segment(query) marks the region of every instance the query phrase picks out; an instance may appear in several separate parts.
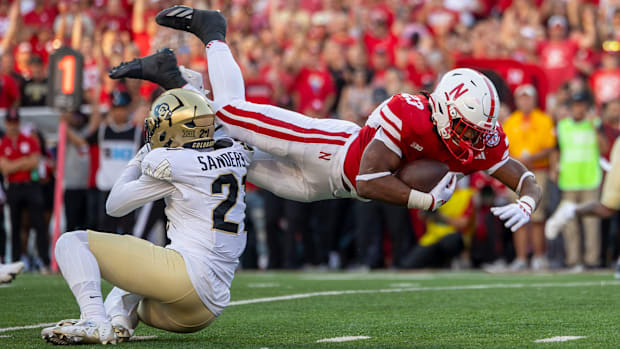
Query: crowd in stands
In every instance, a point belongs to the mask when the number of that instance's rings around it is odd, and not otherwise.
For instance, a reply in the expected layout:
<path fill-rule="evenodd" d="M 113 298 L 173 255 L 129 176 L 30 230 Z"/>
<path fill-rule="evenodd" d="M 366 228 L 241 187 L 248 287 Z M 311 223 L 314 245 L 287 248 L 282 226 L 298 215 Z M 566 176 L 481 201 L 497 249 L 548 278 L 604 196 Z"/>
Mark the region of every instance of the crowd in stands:
<path fill-rule="evenodd" d="M 248 189 L 248 247 L 242 261 L 243 268 L 298 268 L 302 267 L 369 268 L 485 267 L 488 271 L 564 268 L 576 271 L 612 265 L 620 252 L 618 217 L 602 221 L 593 217 L 569 224 L 558 240 L 544 241 L 543 224 L 563 197 L 580 203 L 598 197 L 604 172 L 601 167 L 620 131 L 620 0 L 190 0 L 182 3 L 196 8 L 220 8 L 228 20 L 227 40 L 244 73 L 248 101 L 279 105 L 316 118 L 339 118 L 363 125 L 373 108 L 393 94 L 431 91 L 439 76 L 453 67 L 471 67 L 486 73 L 496 85 L 502 101 L 500 122 L 509 138 L 511 155 L 532 170 L 545 191 L 545 199 L 527 226 L 511 234 L 490 212 L 490 207 L 511 201 L 516 197 L 501 184 L 480 173 L 462 180 L 451 201 L 436 212 L 419 212 L 382 203 L 345 200 L 300 203 L 284 200 L 257 188 Z M 49 55 L 62 46 L 70 46 L 84 55 L 84 103 L 91 105 L 92 114 L 64 113 L 61 117 L 69 126 L 64 180 L 66 231 L 82 228 L 146 236 L 156 221 L 165 221 L 162 203 L 154 203 L 142 220 L 131 217 L 113 219 L 105 214 L 104 203 L 115 177 L 140 146 L 142 124 L 152 100 L 162 91 L 153 84 L 135 80 L 117 81 L 107 78 L 108 69 L 124 61 L 150 54 L 167 45 L 175 51 L 179 64 L 202 73 L 209 89 L 204 45 L 191 35 L 158 26 L 153 19 L 159 10 L 178 3 L 166 0 L 0 0 L 0 109 L 44 105 Z M 37 237 L 48 232 L 38 225 L 38 212 L 50 211 L 53 156 L 37 136 L 36 124 L 21 131 L 39 163 L 10 167 L 15 159 L 3 149 L 17 147 L 10 130 L 20 118 L 14 111 L 5 118 L 5 137 L 0 145 L 0 169 L 3 173 L 11 221 L 12 259 L 27 258 L 28 227 L 35 228 Z M 48 260 L 47 236 L 37 238 L 36 265 L 46 271 Z M 41 202 L 22 202 L 14 194 L 17 184 L 38 192 Z M 0 259 L 4 258 L 4 232 L 0 231 Z"/>

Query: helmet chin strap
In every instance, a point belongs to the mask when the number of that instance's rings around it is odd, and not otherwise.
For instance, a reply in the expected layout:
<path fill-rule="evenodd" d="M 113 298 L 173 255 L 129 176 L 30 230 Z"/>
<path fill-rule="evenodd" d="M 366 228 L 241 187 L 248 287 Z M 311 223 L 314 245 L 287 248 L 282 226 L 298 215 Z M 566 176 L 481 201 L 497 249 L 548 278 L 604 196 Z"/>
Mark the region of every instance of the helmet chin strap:
<path fill-rule="evenodd" d="M 464 158 L 458 160 L 464 165 L 466 165 L 472 162 L 473 158 L 473 150 L 468 148 L 467 150 L 466 148 L 467 156 Z"/>

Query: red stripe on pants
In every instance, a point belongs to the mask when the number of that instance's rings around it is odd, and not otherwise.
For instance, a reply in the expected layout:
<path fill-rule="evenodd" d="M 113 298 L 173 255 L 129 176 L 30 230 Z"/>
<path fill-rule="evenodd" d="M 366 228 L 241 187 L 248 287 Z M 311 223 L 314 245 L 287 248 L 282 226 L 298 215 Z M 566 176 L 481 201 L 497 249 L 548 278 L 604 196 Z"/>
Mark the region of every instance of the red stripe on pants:
<path fill-rule="evenodd" d="M 251 123 L 230 118 L 218 111 L 217 116 L 223 121 L 231 125 L 237 126 L 268 136 L 280 139 L 298 142 L 307 143 L 318 143 L 325 144 L 344 145 L 346 141 L 320 138 L 312 137 L 303 137 L 289 134 L 259 126 Z"/>
<path fill-rule="evenodd" d="M 226 105 L 223 109 L 237 116 L 251 118 L 271 125 L 285 128 L 301 133 L 312 133 L 335 137 L 340 137 L 347 138 L 351 136 L 351 133 L 341 132 L 331 132 L 318 129 L 313 129 L 304 128 L 294 124 L 277 119 L 269 117 L 263 114 L 256 112 L 239 109 L 230 105 Z"/>

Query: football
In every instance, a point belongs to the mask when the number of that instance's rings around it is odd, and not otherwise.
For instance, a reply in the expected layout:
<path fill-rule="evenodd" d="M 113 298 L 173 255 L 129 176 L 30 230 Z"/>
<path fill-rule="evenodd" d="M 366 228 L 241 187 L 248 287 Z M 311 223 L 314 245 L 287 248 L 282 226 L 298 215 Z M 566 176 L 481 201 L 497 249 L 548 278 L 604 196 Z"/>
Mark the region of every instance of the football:
<path fill-rule="evenodd" d="M 397 172 L 397 177 L 407 184 L 412 188 L 426 193 L 430 192 L 449 170 L 449 168 L 447 164 L 438 161 L 427 159 L 421 159 L 406 164 Z"/>

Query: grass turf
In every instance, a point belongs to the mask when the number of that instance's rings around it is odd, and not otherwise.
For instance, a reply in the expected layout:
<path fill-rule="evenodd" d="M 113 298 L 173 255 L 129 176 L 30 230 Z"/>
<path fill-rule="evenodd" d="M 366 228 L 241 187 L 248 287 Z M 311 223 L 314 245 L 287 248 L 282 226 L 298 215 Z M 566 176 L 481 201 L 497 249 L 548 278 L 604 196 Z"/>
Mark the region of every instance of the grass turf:
<path fill-rule="evenodd" d="M 569 348 L 620 347 L 620 282 L 613 281 L 611 273 L 493 275 L 481 273 L 394 273 L 384 272 L 363 274 L 345 273 L 263 273 L 239 272 L 235 278 L 232 289 L 232 303 L 209 328 L 194 334 L 174 334 L 140 325 L 134 335 L 158 337 L 122 344 L 126 348 L 281 348 L 285 347 L 348 348 L 509 348 L 520 347 L 543 348 Z M 40 328 L 4 331 L 5 328 L 55 322 L 61 319 L 79 317 L 79 311 L 70 291 L 61 276 L 20 275 L 9 287 L 0 287 L 0 348 L 26 348 L 51 347 L 39 337 Z M 237 304 L 243 300 L 291 295 L 311 293 L 309 297 L 250 304 Z M 372 338 L 342 343 L 316 343 L 321 339 L 342 336 L 368 336 Z M 583 336 L 587 338 L 561 343 L 536 343 L 534 340 L 556 336 Z M 316 293 L 347 290 L 346 294 Z M 111 286 L 104 283 L 104 292 L 108 292 Z"/>

